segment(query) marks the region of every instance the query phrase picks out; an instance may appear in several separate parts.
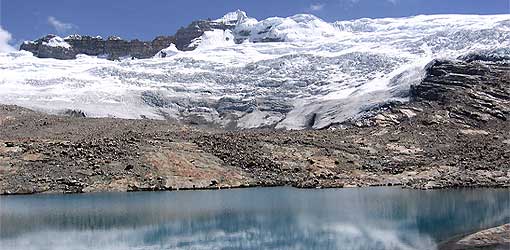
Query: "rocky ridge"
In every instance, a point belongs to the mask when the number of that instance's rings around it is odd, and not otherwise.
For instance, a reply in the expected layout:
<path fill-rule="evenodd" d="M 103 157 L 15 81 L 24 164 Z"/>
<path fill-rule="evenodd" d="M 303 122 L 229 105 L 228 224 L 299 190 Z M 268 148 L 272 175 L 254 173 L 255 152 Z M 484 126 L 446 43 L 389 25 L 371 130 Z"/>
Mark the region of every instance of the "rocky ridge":
<path fill-rule="evenodd" d="M 26 41 L 20 46 L 20 50 L 32 52 L 36 57 L 43 58 L 51 58 L 67 60 L 72 59 L 76 59 L 77 54 L 83 54 L 93 56 L 103 56 L 111 60 L 115 60 L 124 57 L 130 57 L 142 59 L 152 57 L 158 52 L 167 47 L 176 40 L 170 36 L 160 36 L 149 42 L 136 40 L 127 41 L 120 38 L 111 36 L 106 39 L 98 37 L 74 35 L 63 38 L 63 39 L 55 35 L 48 35 L 34 41 Z"/>
<path fill-rule="evenodd" d="M 465 187 L 510 187 L 510 139 L 509 135 L 510 101 L 510 64 L 506 61 L 445 61 L 437 60 L 428 65 L 425 80 L 410 89 L 411 102 L 407 103 L 395 103 L 378 107 L 364 116 L 321 130 L 290 131 L 267 129 L 232 131 L 174 124 L 168 121 L 111 119 L 107 118 L 93 119 L 80 117 L 80 111 L 69 112 L 69 117 L 48 115 L 13 106 L 1 106 L 0 114 L 0 193 L 9 194 L 52 192 L 71 192 L 163 190 L 288 185 L 305 188 L 330 187 L 356 187 L 392 185 L 423 189 Z"/>
<path fill-rule="evenodd" d="M 232 39 L 234 43 L 239 44 L 247 40 L 254 43 L 279 42 L 300 40 L 311 41 L 323 37 L 333 37 L 336 31 L 333 25 L 327 23 L 312 15 L 300 14 L 285 18 L 271 18 L 261 21 L 248 17 L 244 11 L 238 10 L 227 14 L 219 19 L 195 20 L 185 27 L 178 29 L 174 35 L 157 36 L 153 41 L 124 40 L 119 37 L 111 36 L 106 39 L 91 36 L 73 35 L 62 38 L 52 34 L 45 36 L 34 41 L 26 41 L 20 46 L 20 50 L 32 52 L 34 56 L 41 58 L 51 58 L 67 60 L 75 59 L 78 54 L 94 56 L 104 56 L 108 59 L 114 60 L 124 57 L 129 57 L 141 59 L 151 58 L 172 44 L 180 51 L 191 51 L 196 49 L 200 43 L 205 32 L 212 31 L 228 31 Z M 293 34 L 299 31 L 286 30 L 290 24 L 299 29 L 307 30 L 309 37 L 304 37 L 298 34 Z M 227 42 L 230 37 L 226 37 Z"/>
<path fill-rule="evenodd" d="M 230 13 L 221 19 L 215 20 L 200 20 L 194 21 L 186 27 L 181 27 L 174 35 L 168 36 L 159 36 L 151 41 L 141 41 L 136 39 L 131 41 L 125 40 L 115 36 L 111 36 L 106 39 L 96 36 L 96 37 L 84 35 L 73 35 L 62 38 L 52 34 L 45 36 L 34 41 L 26 41 L 20 45 L 20 50 L 32 52 L 36 57 L 43 58 L 52 58 L 65 60 L 76 59 L 77 54 L 82 54 L 92 56 L 105 56 L 107 59 L 114 60 L 125 57 L 129 57 L 141 59 L 151 58 L 159 52 L 173 44 L 181 51 L 185 51 L 194 50 L 198 45 L 197 41 L 206 31 L 219 30 L 233 30 L 238 18 L 246 17 L 246 13 L 239 11 L 236 12 Z"/>

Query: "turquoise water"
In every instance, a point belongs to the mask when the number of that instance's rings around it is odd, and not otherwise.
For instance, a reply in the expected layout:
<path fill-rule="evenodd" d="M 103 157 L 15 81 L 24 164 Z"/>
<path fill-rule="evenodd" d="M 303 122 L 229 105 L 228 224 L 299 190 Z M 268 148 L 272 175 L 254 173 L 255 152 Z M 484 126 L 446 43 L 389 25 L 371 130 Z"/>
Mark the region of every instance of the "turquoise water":
<path fill-rule="evenodd" d="M 0 245 L 2 250 L 19 249 L 228 249 L 435 249 L 438 242 L 459 234 L 510 222 L 510 195 L 508 189 L 479 189 L 424 191 L 386 188 L 305 190 L 279 187 L 213 191 L 191 191 L 148 193 L 124 193 L 65 195 L 41 195 L 0 197 Z"/>

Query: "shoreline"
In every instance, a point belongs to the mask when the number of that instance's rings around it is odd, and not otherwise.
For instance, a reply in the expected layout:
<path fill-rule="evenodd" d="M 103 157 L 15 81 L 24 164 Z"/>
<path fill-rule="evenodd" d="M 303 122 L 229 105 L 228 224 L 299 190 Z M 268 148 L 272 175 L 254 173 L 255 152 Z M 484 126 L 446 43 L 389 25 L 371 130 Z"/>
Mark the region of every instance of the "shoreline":
<path fill-rule="evenodd" d="M 191 188 L 179 188 L 173 189 L 151 190 L 132 190 L 122 191 L 114 190 L 108 191 L 108 190 L 88 192 L 51 192 L 23 193 L 0 193 L 0 197 L 15 196 L 47 195 L 66 195 L 97 194 L 132 193 L 161 193 L 168 192 L 191 191 L 211 191 L 234 190 L 246 189 L 269 188 L 288 188 L 300 190 L 334 190 L 357 189 L 388 188 L 397 188 L 406 190 L 421 191 L 427 192 L 432 191 L 470 190 L 483 189 L 490 189 L 499 190 L 506 189 L 510 190 L 510 187 L 502 186 L 479 186 L 475 187 L 469 186 L 461 187 L 449 187 L 437 189 L 430 189 L 406 187 L 402 185 L 382 185 L 362 186 L 340 187 L 299 187 L 287 185 L 268 185 L 264 186 L 260 185 L 242 185 L 240 186 L 207 187 Z"/>

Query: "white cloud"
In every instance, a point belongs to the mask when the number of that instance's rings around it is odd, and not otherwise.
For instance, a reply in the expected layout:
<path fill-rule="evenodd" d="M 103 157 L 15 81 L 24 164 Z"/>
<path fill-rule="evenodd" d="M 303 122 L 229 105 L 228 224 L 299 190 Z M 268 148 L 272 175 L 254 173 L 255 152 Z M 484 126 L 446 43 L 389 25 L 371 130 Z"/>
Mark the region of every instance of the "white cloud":
<path fill-rule="evenodd" d="M 52 16 L 49 16 L 48 19 L 48 24 L 52 26 L 58 33 L 65 33 L 73 30 L 77 28 L 77 26 L 73 24 L 63 22 Z"/>
<path fill-rule="evenodd" d="M 16 50 L 9 44 L 9 42 L 12 38 L 12 36 L 9 32 L 5 30 L 0 26 L 0 52 L 8 52 Z"/>
<path fill-rule="evenodd" d="M 319 3 L 315 3 L 317 4 L 312 4 L 309 6 L 309 10 L 314 11 L 321 11 L 325 6 L 325 4 Z"/>
<path fill-rule="evenodd" d="M 396 5 L 398 1 L 399 0 L 387 0 L 387 2 L 392 3 L 390 4 Z"/>

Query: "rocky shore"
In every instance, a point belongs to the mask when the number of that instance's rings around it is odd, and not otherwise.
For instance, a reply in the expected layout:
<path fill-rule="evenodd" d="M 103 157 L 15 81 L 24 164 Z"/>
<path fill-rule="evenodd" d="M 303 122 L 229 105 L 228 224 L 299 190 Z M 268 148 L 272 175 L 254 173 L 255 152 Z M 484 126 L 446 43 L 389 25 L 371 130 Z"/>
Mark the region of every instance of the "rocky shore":
<path fill-rule="evenodd" d="M 303 188 L 356 187 L 391 185 L 422 189 L 469 187 L 510 187 L 510 125 L 510 66 L 509 62 L 455 61 L 434 61 L 428 66 L 425 80 L 410 89 L 410 102 L 389 104 L 374 110 L 365 116 L 321 130 L 290 131 L 269 129 L 231 131 L 151 120 L 128 120 L 105 118 L 95 119 L 83 117 L 79 111 L 69 111 L 67 116 L 53 116 L 14 106 L 0 106 L 0 194 L 23 194 L 57 192 L 70 193 L 109 191 L 168 190 L 287 185 Z"/>

